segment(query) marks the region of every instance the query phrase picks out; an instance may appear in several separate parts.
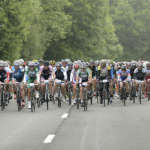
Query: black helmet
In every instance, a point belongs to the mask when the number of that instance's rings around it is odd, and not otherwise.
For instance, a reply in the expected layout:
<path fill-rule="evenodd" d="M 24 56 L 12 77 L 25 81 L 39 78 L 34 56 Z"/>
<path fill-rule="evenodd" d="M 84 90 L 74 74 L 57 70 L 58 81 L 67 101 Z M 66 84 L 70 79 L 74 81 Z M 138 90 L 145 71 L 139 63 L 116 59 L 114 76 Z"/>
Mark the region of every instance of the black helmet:
<path fill-rule="evenodd" d="M 47 61 L 45 61 L 44 64 L 44 66 L 49 66 L 49 62 Z"/>
<path fill-rule="evenodd" d="M 126 66 L 124 64 L 121 68 L 122 70 L 126 70 Z"/>

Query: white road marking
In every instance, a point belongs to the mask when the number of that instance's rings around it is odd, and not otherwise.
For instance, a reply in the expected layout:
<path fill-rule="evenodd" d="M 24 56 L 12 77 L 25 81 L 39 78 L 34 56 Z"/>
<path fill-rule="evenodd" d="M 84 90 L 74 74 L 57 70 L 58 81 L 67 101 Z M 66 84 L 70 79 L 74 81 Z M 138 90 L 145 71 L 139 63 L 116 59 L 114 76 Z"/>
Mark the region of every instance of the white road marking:
<path fill-rule="evenodd" d="M 66 119 L 68 117 L 68 113 L 66 113 L 61 116 L 62 119 Z"/>
<path fill-rule="evenodd" d="M 43 143 L 48 144 L 48 143 L 52 143 L 52 142 L 55 137 L 55 135 L 53 134 L 49 134 L 51 135 L 48 135 L 45 139 Z"/>

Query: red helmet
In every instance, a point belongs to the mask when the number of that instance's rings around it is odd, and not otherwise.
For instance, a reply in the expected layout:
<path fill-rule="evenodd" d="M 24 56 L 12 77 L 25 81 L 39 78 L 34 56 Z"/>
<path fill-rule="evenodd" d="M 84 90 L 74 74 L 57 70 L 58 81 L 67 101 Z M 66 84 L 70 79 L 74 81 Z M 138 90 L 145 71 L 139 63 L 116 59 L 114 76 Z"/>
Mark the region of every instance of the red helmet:
<path fill-rule="evenodd" d="M 74 67 L 75 69 L 79 69 L 79 65 L 77 64 L 75 64 Z"/>

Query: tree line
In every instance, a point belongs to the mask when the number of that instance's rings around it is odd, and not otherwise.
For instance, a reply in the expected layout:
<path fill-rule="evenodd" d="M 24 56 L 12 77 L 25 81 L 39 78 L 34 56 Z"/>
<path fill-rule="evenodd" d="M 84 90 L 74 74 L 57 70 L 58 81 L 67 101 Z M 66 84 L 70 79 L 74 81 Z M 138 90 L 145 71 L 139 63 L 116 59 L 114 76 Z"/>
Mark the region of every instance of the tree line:
<path fill-rule="evenodd" d="M 149 59 L 150 44 L 149 40 L 150 24 L 150 0 L 0 0 L 0 59 L 3 59 L 12 61 L 19 58 L 23 58 L 26 60 L 43 58 L 48 60 L 53 59 L 58 60 L 62 58 L 67 58 L 76 59 L 80 58 L 85 59 L 99 59 L 103 58 L 118 59 Z"/>

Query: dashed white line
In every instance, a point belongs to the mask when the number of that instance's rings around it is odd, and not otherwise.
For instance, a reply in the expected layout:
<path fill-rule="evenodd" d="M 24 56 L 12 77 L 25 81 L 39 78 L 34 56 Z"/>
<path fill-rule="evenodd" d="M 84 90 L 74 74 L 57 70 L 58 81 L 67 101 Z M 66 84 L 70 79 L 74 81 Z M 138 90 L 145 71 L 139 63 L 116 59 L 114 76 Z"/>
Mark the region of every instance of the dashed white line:
<path fill-rule="evenodd" d="M 69 114 L 67 113 L 63 114 L 61 117 L 62 119 L 66 119 L 67 118 Z"/>
<path fill-rule="evenodd" d="M 48 144 L 48 143 L 52 143 L 53 139 L 55 138 L 55 134 L 49 134 L 45 139 L 43 143 Z"/>

